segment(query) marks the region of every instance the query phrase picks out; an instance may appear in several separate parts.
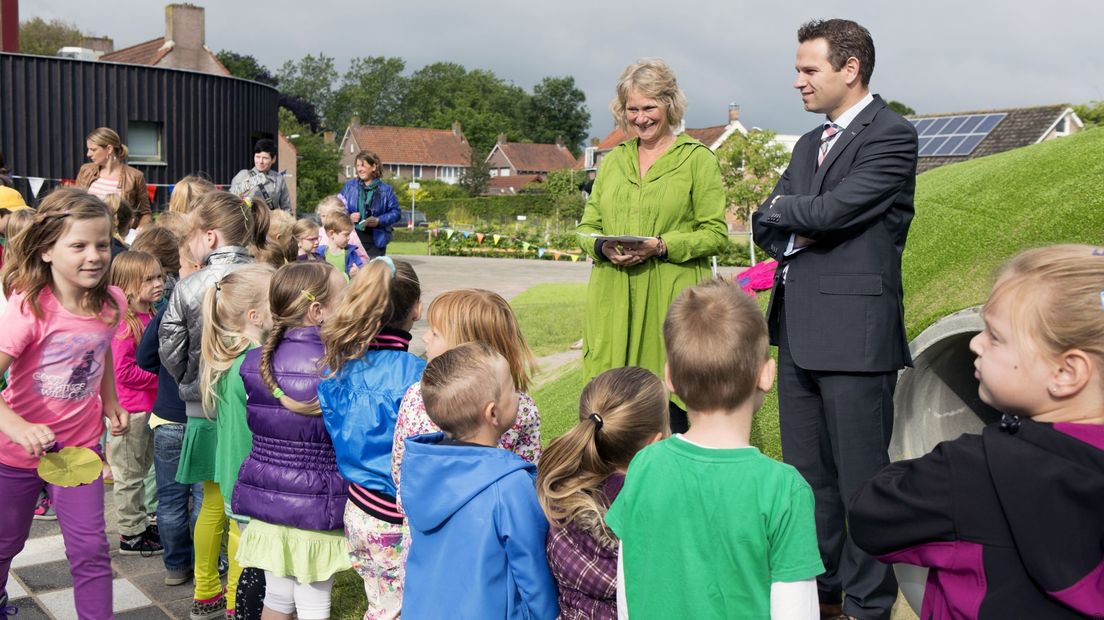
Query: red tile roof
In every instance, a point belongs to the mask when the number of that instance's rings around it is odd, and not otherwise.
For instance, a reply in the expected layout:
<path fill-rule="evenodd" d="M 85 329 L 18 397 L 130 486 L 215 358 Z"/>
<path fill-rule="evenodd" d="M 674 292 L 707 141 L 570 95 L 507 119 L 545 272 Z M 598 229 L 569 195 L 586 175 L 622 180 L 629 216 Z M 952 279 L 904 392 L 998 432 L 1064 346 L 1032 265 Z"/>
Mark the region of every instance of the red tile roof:
<path fill-rule="evenodd" d="M 532 183 L 543 183 L 543 178 L 539 175 L 512 175 L 510 176 L 502 176 L 492 177 L 488 180 L 484 194 L 516 194 L 523 188 Z"/>
<path fill-rule="evenodd" d="M 728 126 L 726 124 L 717 126 L 695 129 L 685 129 L 686 134 L 698 140 L 708 147 L 712 148 L 713 144 L 723 135 Z"/>
<path fill-rule="evenodd" d="M 351 128 L 352 136 L 359 148 L 374 151 L 384 164 L 413 164 L 467 167 L 471 165 L 471 148 L 462 134 L 458 136 L 448 129 L 444 130 L 406 127 L 375 126 L 363 125 Z"/>
<path fill-rule="evenodd" d="M 597 150 L 600 152 L 608 151 L 619 145 L 634 136 L 632 136 L 622 131 L 618 128 L 614 128 L 597 146 Z"/>
<path fill-rule="evenodd" d="M 540 173 L 574 168 L 576 162 L 575 158 L 567 148 L 554 144 L 502 143 L 497 146 L 507 158 L 515 170 L 521 173 L 533 172 Z"/>
<path fill-rule="evenodd" d="M 105 61 L 152 66 L 157 64 L 173 47 L 165 47 L 165 37 L 158 38 L 103 55 L 100 60 Z"/>

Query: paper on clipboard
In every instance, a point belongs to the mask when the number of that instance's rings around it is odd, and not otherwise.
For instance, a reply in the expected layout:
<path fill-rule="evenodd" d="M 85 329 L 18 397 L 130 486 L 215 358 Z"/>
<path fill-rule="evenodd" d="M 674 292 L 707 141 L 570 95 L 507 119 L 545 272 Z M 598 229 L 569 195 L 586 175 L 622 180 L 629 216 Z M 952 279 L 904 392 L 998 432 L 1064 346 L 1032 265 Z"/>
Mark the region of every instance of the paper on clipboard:
<path fill-rule="evenodd" d="M 604 235 L 596 233 L 591 233 L 589 236 L 594 239 L 606 242 L 633 243 L 655 240 L 657 237 L 643 236 L 621 235 Z"/>

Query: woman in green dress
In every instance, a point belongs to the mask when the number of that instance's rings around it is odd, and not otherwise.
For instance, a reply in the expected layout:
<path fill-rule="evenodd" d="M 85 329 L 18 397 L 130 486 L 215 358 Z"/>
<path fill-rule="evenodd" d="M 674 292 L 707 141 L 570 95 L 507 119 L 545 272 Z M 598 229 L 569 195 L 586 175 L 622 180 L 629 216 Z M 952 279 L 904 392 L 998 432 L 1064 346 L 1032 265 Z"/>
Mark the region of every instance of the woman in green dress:
<path fill-rule="evenodd" d="M 676 135 L 673 129 L 680 126 L 687 102 L 671 69 L 660 59 L 645 59 L 628 66 L 620 76 L 610 109 L 619 128 L 634 137 L 610 151 L 603 159 L 577 231 L 581 246 L 595 259 L 588 286 L 583 353 L 585 381 L 615 367 L 640 366 L 662 377 L 665 360 L 661 328 L 669 306 L 682 290 L 710 278 L 709 257 L 720 253 L 728 242 L 724 195 L 718 162 L 709 147 L 684 134 Z M 672 432 L 687 430 L 685 413 L 673 402 Z M 648 237 L 644 241 L 602 240 L 594 236 Z"/>

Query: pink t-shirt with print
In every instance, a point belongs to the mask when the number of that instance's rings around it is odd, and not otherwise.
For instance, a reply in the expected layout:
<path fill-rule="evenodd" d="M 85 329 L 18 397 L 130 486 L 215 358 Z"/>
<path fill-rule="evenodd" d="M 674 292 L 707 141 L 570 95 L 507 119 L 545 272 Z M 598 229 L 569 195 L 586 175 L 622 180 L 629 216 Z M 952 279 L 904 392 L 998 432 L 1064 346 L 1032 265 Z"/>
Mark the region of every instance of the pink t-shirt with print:
<path fill-rule="evenodd" d="M 24 295 L 19 292 L 10 298 L 2 319 L 3 328 L 0 332 L 0 350 L 14 358 L 9 375 L 9 386 L 1 395 L 9 406 L 26 421 L 49 426 L 63 446 L 96 447 L 103 432 L 102 404 L 99 396 L 101 381 L 105 367 L 105 357 L 116 329 L 98 317 L 77 316 L 64 309 L 48 286 L 38 295 L 43 318 L 36 319 L 29 304 L 23 305 Z M 36 468 L 39 460 L 0 432 L 0 463 L 11 467 Z M 126 298 L 118 287 L 109 287 L 109 291 L 123 313 L 126 308 Z M 110 313 L 109 307 L 105 306 L 104 313 Z"/>

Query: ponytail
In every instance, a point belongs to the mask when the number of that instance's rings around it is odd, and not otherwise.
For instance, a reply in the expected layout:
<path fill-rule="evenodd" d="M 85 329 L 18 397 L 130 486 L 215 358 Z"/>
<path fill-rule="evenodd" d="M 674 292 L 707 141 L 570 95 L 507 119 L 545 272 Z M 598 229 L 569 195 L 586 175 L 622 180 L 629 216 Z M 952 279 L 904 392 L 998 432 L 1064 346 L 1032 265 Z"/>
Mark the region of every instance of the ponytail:
<path fill-rule="evenodd" d="M 634 366 L 607 371 L 590 382 L 584 389 L 580 398 L 579 423 L 565 434 L 551 443 L 542 456 L 537 479 L 538 498 L 549 522 L 560 528 L 573 523 L 599 540 L 609 543 L 617 539 L 604 523 L 604 516 L 608 506 L 603 487 L 605 480 L 615 471 L 626 468 L 634 455 L 658 435 L 668 435 L 668 396 L 662 382 L 649 371 Z"/>
<path fill-rule="evenodd" d="M 398 326 L 409 318 L 420 298 L 420 283 L 416 273 L 409 263 L 384 257 L 371 260 L 357 272 L 346 292 L 342 303 L 322 328 L 322 338 L 326 349 L 322 364 L 330 376 L 336 374 L 347 363 L 362 356 L 371 342 L 385 326 Z"/>

